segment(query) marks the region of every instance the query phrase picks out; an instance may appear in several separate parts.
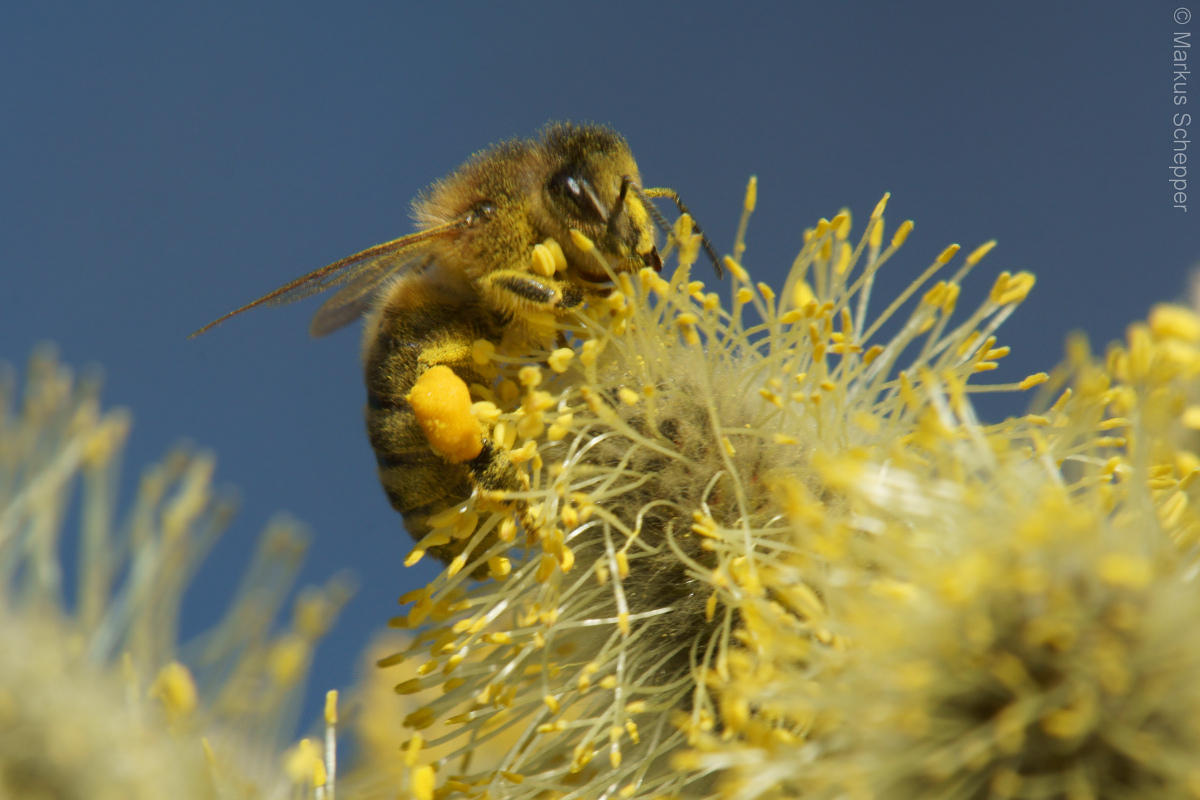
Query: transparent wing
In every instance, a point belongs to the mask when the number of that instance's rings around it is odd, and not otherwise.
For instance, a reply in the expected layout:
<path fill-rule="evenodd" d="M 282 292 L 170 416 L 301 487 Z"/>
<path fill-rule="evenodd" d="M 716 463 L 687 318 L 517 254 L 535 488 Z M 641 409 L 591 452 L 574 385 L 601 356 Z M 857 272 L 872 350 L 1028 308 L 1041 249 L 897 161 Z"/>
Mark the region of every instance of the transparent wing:
<path fill-rule="evenodd" d="M 350 283 L 339 290 L 318 309 L 310 324 L 310 336 L 321 337 L 333 332 L 356 320 L 369 309 L 377 293 L 392 276 L 428 265 L 434 257 L 427 247 L 420 247 L 414 252 L 403 254 L 403 259 L 399 256 L 376 260 L 370 269 L 360 269 Z"/>
<path fill-rule="evenodd" d="M 461 219 L 372 247 L 305 275 L 217 319 L 193 333 L 189 338 L 194 338 L 233 316 L 262 305 L 280 305 L 290 303 L 344 284 L 349 284 L 322 307 L 312 326 L 313 335 L 323 335 L 347 324 L 365 311 L 373 294 L 389 277 L 412 265 L 421 263 L 436 240 L 463 226 Z M 329 318 L 318 326 L 318 321 L 323 315 Z"/>

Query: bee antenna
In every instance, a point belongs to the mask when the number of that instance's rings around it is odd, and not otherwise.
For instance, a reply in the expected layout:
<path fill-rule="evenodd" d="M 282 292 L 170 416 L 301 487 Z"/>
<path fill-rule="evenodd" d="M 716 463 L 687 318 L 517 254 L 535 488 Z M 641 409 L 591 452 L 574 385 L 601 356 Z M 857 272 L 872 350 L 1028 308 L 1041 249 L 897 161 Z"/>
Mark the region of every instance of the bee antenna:
<path fill-rule="evenodd" d="M 667 188 L 651 188 L 643 189 L 635 184 L 629 183 L 635 193 L 643 202 L 654 221 L 665 234 L 671 235 L 671 227 L 664 217 L 652 203 L 648 202 L 649 198 L 664 197 L 670 199 L 675 203 L 681 214 L 692 216 L 689 210 L 674 190 Z M 701 236 L 701 243 L 719 279 L 723 278 L 724 271 L 711 242 L 693 216 L 694 231 Z"/>

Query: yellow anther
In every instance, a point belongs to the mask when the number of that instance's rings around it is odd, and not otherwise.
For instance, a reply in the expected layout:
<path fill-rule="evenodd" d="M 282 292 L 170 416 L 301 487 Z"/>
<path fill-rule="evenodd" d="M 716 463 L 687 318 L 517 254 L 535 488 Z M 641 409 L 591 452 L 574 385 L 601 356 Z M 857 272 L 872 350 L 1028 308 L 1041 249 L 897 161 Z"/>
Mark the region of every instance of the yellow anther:
<path fill-rule="evenodd" d="M 757 177 L 752 175 L 748 182 L 744 198 L 744 211 L 750 213 L 754 211 L 757 199 Z"/>
<path fill-rule="evenodd" d="M 841 242 L 838 249 L 838 257 L 834 269 L 835 273 L 839 275 L 845 275 L 850 268 L 853 253 L 853 249 L 848 242 Z"/>
<path fill-rule="evenodd" d="M 518 372 L 518 379 L 523 386 L 528 387 L 536 387 L 542 382 L 542 371 L 538 366 L 523 366 Z"/>
<path fill-rule="evenodd" d="M 548 364 L 553 371 L 560 374 L 566 371 L 570 362 L 575 356 L 575 351 L 570 348 L 558 348 L 553 351 L 547 360 Z"/>
<path fill-rule="evenodd" d="M 906 220 L 898 228 L 892 238 L 891 245 L 896 248 L 901 247 L 914 227 L 912 220 Z"/>
<path fill-rule="evenodd" d="M 592 253 L 595 248 L 594 242 L 584 234 L 577 230 L 573 229 L 569 233 L 572 242 L 576 248 L 586 255 Z"/>
<path fill-rule="evenodd" d="M 1049 374 L 1042 372 L 1028 376 L 1018 384 L 1018 388 L 1022 390 L 1027 390 L 1043 383 L 1049 380 Z"/>
<path fill-rule="evenodd" d="M 950 261 L 957 253 L 960 249 L 959 244 L 951 244 L 944 249 L 939 255 L 936 260 L 936 263 L 944 265 Z"/>
<path fill-rule="evenodd" d="M 978 247 L 967 256 L 966 261 L 967 266 L 973 266 L 979 262 L 982 258 L 996 246 L 996 240 L 991 240 Z"/>
<path fill-rule="evenodd" d="M 882 244 L 885 226 L 884 218 L 879 217 L 874 223 L 869 236 L 869 245 L 872 250 L 878 250 Z"/>
<path fill-rule="evenodd" d="M 197 707 L 198 693 L 193 677 L 187 667 L 178 662 L 172 661 L 162 667 L 149 691 L 150 696 L 158 698 L 169 718 L 174 719 L 187 716 Z"/>
<path fill-rule="evenodd" d="M 543 244 L 537 244 L 533 247 L 531 262 L 531 271 L 536 274 L 547 277 L 554 275 L 555 271 L 555 264 L 553 255 L 549 249 Z"/>
<path fill-rule="evenodd" d="M 723 258 L 723 264 L 738 281 L 745 282 L 749 282 L 749 276 L 745 269 L 731 257 L 727 256 Z"/>
<path fill-rule="evenodd" d="M 434 800 L 436 777 L 433 766 L 425 765 L 412 770 L 410 790 L 415 800 Z"/>
<path fill-rule="evenodd" d="M 483 365 L 487 364 L 495 354 L 496 347 L 494 343 L 485 339 L 477 339 L 472 344 L 472 359 L 476 364 Z"/>

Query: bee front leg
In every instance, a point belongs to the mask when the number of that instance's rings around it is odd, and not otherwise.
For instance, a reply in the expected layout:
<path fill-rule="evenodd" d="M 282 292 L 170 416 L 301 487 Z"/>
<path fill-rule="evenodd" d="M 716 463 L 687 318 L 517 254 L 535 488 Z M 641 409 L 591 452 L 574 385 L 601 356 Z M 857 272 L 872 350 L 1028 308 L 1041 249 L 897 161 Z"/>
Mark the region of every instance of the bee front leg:
<path fill-rule="evenodd" d="M 499 269 L 490 273 L 480 281 L 481 288 L 494 302 L 494 306 L 519 314 L 533 312 L 553 313 L 576 308 L 584 301 L 584 290 L 572 281 L 556 276 L 544 276 L 518 269 Z"/>

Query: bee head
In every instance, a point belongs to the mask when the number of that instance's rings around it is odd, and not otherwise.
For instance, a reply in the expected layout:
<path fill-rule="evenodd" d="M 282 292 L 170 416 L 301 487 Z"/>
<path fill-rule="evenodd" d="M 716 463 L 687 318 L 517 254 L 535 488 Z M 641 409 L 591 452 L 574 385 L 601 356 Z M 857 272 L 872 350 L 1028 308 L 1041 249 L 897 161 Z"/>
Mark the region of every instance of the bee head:
<path fill-rule="evenodd" d="M 618 272 L 632 272 L 647 266 L 660 270 L 662 263 L 655 245 L 653 223 L 641 197 L 631 189 L 640 182 L 637 166 L 624 139 L 609 129 L 596 126 L 555 125 L 543 134 L 543 144 L 550 167 L 544 188 L 544 200 L 551 227 L 562 229 L 550 232 L 563 244 L 568 261 L 584 281 L 603 282 L 610 278 L 593 253 L 580 253 L 570 244 L 569 229 L 579 230 L 591 240 L 612 269 Z"/>

